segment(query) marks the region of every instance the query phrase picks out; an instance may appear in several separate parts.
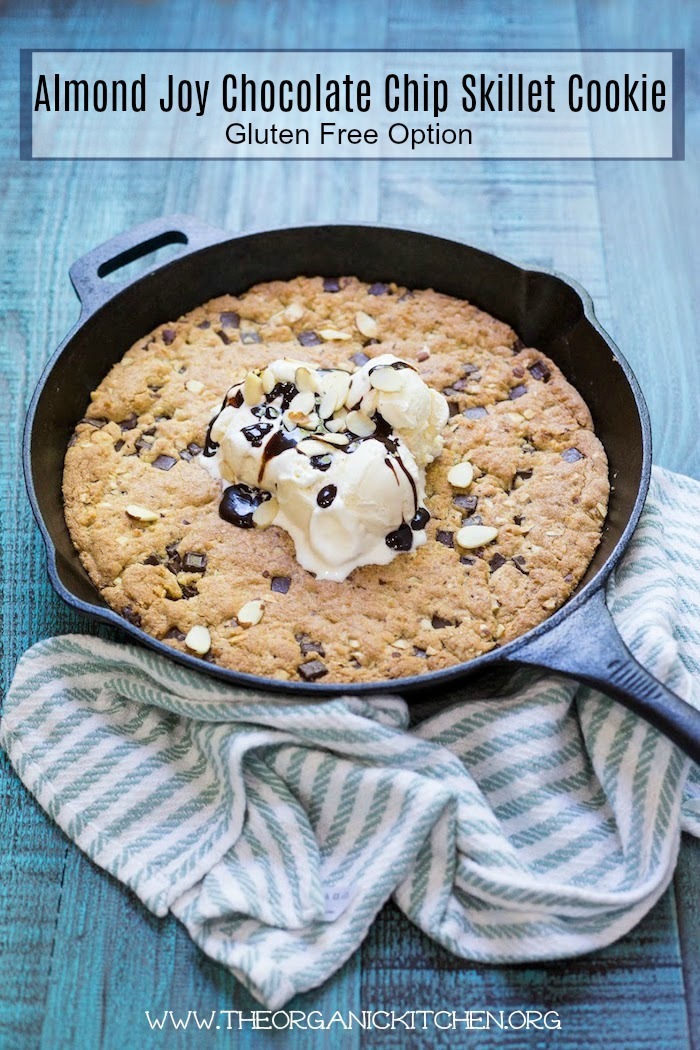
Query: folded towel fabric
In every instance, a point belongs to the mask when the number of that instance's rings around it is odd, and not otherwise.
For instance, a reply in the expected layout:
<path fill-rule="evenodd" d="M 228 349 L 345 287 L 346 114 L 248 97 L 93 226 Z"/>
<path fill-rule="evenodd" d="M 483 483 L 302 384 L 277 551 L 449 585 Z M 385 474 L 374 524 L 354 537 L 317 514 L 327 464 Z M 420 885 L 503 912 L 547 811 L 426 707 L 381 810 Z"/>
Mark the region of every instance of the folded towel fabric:
<path fill-rule="evenodd" d="M 262 692 L 231 688 L 139 648 L 70 634 L 37 643 L 22 657 L 6 699 L 0 739 L 20 777 L 50 816 L 97 864 L 127 884 L 156 915 L 175 914 L 204 951 L 227 967 L 269 1008 L 279 1008 L 298 992 L 318 986 L 356 950 L 381 906 L 390 896 L 414 923 L 452 952 L 470 960 L 517 962 L 573 956 L 607 945 L 635 925 L 663 893 L 673 874 L 682 829 L 700 836 L 700 777 L 698 769 L 644 721 L 600 693 L 559 677 L 522 672 L 516 693 L 485 701 L 465 700 L 410 730 L 407 706 L 398 696 L 292 703 Z M 655 469 L 649 500 L 627 555 L 607 590 L 610 609 L 628 644 L 648 669 L 700 709 L 700 483 Z"/>

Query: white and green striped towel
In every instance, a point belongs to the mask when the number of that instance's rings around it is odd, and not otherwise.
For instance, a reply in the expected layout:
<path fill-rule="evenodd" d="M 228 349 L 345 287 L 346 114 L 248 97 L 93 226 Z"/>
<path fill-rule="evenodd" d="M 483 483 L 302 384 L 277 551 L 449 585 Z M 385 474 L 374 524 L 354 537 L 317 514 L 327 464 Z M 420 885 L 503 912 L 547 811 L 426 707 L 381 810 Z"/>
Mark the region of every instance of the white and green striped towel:
<path fill-rule="evenodd" d="M 205 952 L 231 969 L 261 1002 L 276 1009 L 296 993 L 321 984 L 358 947 L 378 910 L 389 897 L 424 931 L 456 954 L 475 961 L 508 962 L 567 957 L 606 945 L 630 929 L 656 902 L 673 876 L 681 829 L 700 835 L 700 776 L 678 750 L 626 709 L 592 690 L 559 678 L 523 674 L 517 695 L 461 703 L 409 731 L 407 707 L 399 697 L 290 705 L 268 694 L 232 689 L 138 648 L 71 634 L 38 643 L 21 659 L 8 695 L 0 738 L 22 780 L 53 819 L 95 862 L 129 886 L 157 916 L 173 911 Z M 700 483 L 656 470 L 641 525 L 607 596 L 616 620 L 636 656 L 672 688 L 700 708 Z"/>

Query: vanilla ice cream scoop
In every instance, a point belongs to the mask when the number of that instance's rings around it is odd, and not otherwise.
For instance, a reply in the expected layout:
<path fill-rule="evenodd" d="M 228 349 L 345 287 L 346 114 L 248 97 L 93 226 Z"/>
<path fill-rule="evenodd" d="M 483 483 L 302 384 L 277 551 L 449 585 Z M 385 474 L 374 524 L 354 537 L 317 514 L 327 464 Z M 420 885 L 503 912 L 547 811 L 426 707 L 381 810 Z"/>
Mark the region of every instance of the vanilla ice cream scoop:
<path fill-rule="evenodd" d="M 444 397 L 427 386 L 412 366 L 388 354 L 369 361 L 353 374 L 340 369 L 326 369 L 291 359 L 278 360 L 231 388 L 211 422 L 200 463 L 225 485 L 219 512 L 223 518 L 242 528 L 276 525 L 286 530 L 294 541 L 297 561 L 320 579 L 341 581 L 360 565 L 389 563 L 397 554 L 417 548 L 426 542 L 425 526 L 430 516 L 424 505 L 425 489 L 424 467 L 443 451 L 442 431 L 450 413 Z"/>

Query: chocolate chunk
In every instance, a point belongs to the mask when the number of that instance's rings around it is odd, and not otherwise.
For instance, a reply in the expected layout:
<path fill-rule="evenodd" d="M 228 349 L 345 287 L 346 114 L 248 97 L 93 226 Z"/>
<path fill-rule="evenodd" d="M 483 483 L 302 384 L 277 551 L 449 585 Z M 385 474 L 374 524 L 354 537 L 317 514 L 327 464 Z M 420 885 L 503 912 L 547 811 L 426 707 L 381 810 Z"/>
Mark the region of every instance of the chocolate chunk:
<path fill-rule="evenodd" d="M 303 632 L 295 633 L 295 638 L 299 644 L 301 651 L 304 656 L 311 652 L 316 653 L 322 657 L 325 657 L 325 651 L 323 646 L 321 643 L 312 641 L 309 635 Z"/>
<path fill-rule="evenodd" d="M 497 552 L 492 557 L 488 562 L 490 569 L 491 573 L 496 571 L 505 564 L 507 560 L 504 556 Z"/>
<path fill-rule="evenodd" d="M 241 528 L 254 528 L 253 514 L 257 507 L 270 498 L 270 493 L 264 491 L 245 484 L 239 483 L 228 487 L 224 492 L 219 505 L 219 515 L 225 520 Z"/>
<path fill-rule="evenodd" d="M 173 627 L 168 630 L 164 636 L 164 639 L 169 639 L 181 641 L 184 641 L 186 636 L 184 632 L 175 627 Z"/>
<path fill-rule="evenodd" d="M 180 458 L 186 461 L 189 461 L 198 455 L 204 450 L 195 441 L 188 444 L 186 449 L 180 451 L 179 454 Z"/>
<path fill-rule="evenodd" d="M 476 510 L 478 503 L 478 497 L 474 495 L 459 494 L 453 497 L 453 503 L 468 515 L 473 514 Z"/>
<path fill-rule="evenodd" d="M 479 419 L 488 415 L 488 410 L 484 407 L 479 406 L 466 409 L 463 414 L 467 419 Z"/>
<path fill-rule="evenodd" d="M 514 481 L 518 479 L 521 480 L 527 480 L 532 477 L 533 471 L 531 470 L 517 470 L 514 476 Z"/>
<path fill-rule="evenodd" d="M 526 559 L 521 555 L 517 555 L 512 558 L 513 563 L 518 571 L 525 575 L 529 575 L 529 574 L 525 567 L 526 565 Z"/>
<path fill-rule="evenodd" d="M 468 384 L 471 380 L 468 380 L 463 378 L 455 381 L 452 385 L 452 389 L 456 391 L 461 391 L 465 389 Z"/>
<path fill-rule="evenodd" d="M 136 440 L 134 447 L 137 453 L 147 450 L 151 449 L 153 441 L 149 440 L 142 436 Z"/>
<path fill-rule="evenodd" d="M 513 518 L 514 523 L 517 525 L 521 525 L 524 520 L 525 520 L 525 516 L 523 515 L 515 515 Z"/>
<path fill-rule="evenodd" d="M 182 569 L 182 564 L 181 557 L 178 550 L 178 540 L 167 545 L 166 546 L 166 551 L 168 558 L 165 564 L 168 570 L 176 576 Z"/>
<path fill-rule="evenodd" d="M 419 658 L 427 659 L 427 654 L 426 650 L 421 648 L 417 646 L 413 646 L 413 655 Z"/>
<path fill-rule="evenodd" d="M 461 564 L 471 565 L 476 564 L 476 558 L 466 555 L 462 555 L 459 560 Z"/>
<path fill-rule="evenodd" d="M 291 584 L 291 578 L 282 576 L 273 576 L 271 580 L 270 589 L 274 592 L 285 594 L 288 592 Z"/>
<path fill-rule="evenodd" d="M 221 330 L 216 332 L 217 335 L 224 345 L 231 345 L 231 340 L 225 331 Z"/>
<path fill-rule="evenodd" d="M 449 627 L 455 626 L 455 622 L 445 619 L 437 614 L 434 614 L 431 619 L 431 624 L 434 629 L 443 629 Z"/>
<path fill-rule="evenodd" d="M 184 572 L 203 573 L 206 571 L 207 561 L 207 555 L 202 553 L 187 551 L 182 558 L 182 564 Z"/>
<path fill-rule="evenodd" d="M 188 600 L 194 597 L 199 593 L 197 586 L 193 584 L 194 585 L 182 585 L 181 589 L 182 599 Z"/>
<path fill-rule="evenodd" d="M 361 367 L 371 359 L 361 351 L 359 351 L 352 355 L 351 360 L 359 367 Z"/>
<path fill-rule="evenodd" d="M 205 320 L 201 322 L 196 326 L 200 329 L 205 330 L 210 328 L 210 322 L 209 320 Z"/>
<path fill-rule="evenodd" d="M 430 515 L 426 508 L 423 507 L 418 509 L 415 515 L 411 520 L 410 525 L 411 529 L 415 531 L 424 529 L 430 519 Z"/>
<path fill-rule="evenodd" d="M 482 525 L 483 523 L 482 517 L 478 514 L 473 514 L 471 522 L 470 520 L 470 525 Z"/>
<path fill-rule="evenodd" d="M 140 615 L 130 606 L 125 606 L 121 612 L 122 616 L 130 623 L 135 626 L 140 627 L 142 623 Z"/>
<path fill-rule="evenodd" d="M 237 329 L 240 327 L 240 318 L 237 312 L 233 311 L 225 311 L 220 313 L 220 322 L 223 327 Z"/>
<path fill-rule="evenodd" d="M 138 421 L 138 417 L 134 412 L 130 416 L 118 423 L 122 431 L 128 431 L 134 429 L 137 425 Z"/>
<path fill-rule="evenodd" d="M 249 331 L 242 332 L 240 337 L 242 345 L 247 345 L 258 344 L 262 342 L 260 335 L 255 331 L 247 330 Z"/>
<path fill-rule="evenodd" d="M 114 449 L 117 453 L 118 452 L 124 447 L 125 443 L 125 441 L 121 439 L 119 439 L 114 445 Z"/>
<path fill-rule="evenodd" d="M 331 467 L 333 460 L 332 454 L 320 454 L 310 457 L 309 461 L 313 468 L 323 472 L 325 472 Z"/>
<path fill-rule="evenodd" d="M 177 463 L 177 459 L 171 456 L 165 455 L 159 455 L 152 463 L 151 465 L 159 470 L 168 471 Z"/>
<path fill-rule="evenodd" d="M 161 336 L 163 341 L 166 346 L 172 344 L 176 337 L 176 330 L 171 328 L 167 328 L 162 331 Z"/>
<path fill-rule="evenodd" d="M 572 463 L 584 458 L 583 454 L 579 452 L 576 448 L 573 447 L 566 450 L 561 453 L 561 458 L 567 462 Z"/>
<path fill-rule="evenodd" d="M 546 382 L 550 379 L 551 373 L 548 367 L 544 361 L 539 359 L 529 366 L 528 365 L 528 370 L 535 380 Z"/>
<path fill-rule="evenodd" d="M 453 532 L 444 530 L 438 530 L 436 533 L 436 540 L 447 547 L 454 548 L 454 536 Z"/>
<path fill-rule="evenodd" d="M 408 551 L 412 549 L 413 541 L 413 536 L 410 526 L 404 522 L 398 529 L 387 534 L 385 541 L 389 548 L 398 551 Z"/>
<path fill-rule="evenodd" d="M 298 666 L 298 671 L 300 676 L 306 681 L 313 682 L 324 676 L 328 673 L 327 667 L 319 660 L 312 660 Z"/>
<path fill-rule="evenodd" d="M 320 345 L 323 340 L 316 332 L 309 330 L 304 330 L 298 334 L 297 339 L 302 346 L 311 346 Z"/>
<path fill-rule="evenodd" d="M 241 432 L 249 443 L 254 447 L 260 447 L 264 438 L 274 426 L 270 423 L 264 422 L 260 422 L 241 429 Z"/>
<path fill-rule="evenodd" d="M 317 495 L 317 502 L 318 506 L 324 509 L 330 507 L 337 496 L 337 485 L 331 484 L 322 488 Z"/>
<path fill-rule="evenodd" d="M 160 565 L 160 559 L 157 554 L 154 553 L 149 555 L 145 558 L 143 563 L 144 565 L 155 566 Z"/>
<path fill-rule="evenodd" d="M 464 363 L 462 366 L 463 371 L 467 374 L 471 374 L 479 372 L 479 366 L 471 363 Z"/>
<path fill-rule="evenodd" d="M 516 337 L 516 339 L 512 346 L 512 350 L 515 355 L 525 348 L 525 344 L 520 337 Z"/>
<path fill-rule="evenodd" d="M 323 278 L 323 291 L 329 293 L 335 293 L 340 291 L 340 285 L 339 278 Z"/>
<path fill-rule="evenodd" d="M 107 424 L 107 419 L 103 418 L 93 418 L 85 417 L 79 421 L 79 425 L 81 423 L 88 424 L 92 426 L 97 429 L 101 429 L 103 427 Z"/>
<path fill-rule="evenodd" d="M 382 282 L 374 282 L 368 289 L 368 294 L 374 296 L 381 296 L 387 294 L 389 291 L 389 285 Z"/>
<path fill-rule="evenodd" d="M 515 366 L 512 370 L 513 375 L 518 378 L 522 378 L 525 374 L 524 369 L 520 366 Z"/>
<path fill-rule="evenodd" d="M 508 396 L 509 399 L 514 400 L 524 395 L 527 391 L 527 386 L 520 384 L 510 389 Z"/>
<path fill-rule="evenodd" d="M 442 393 L 445 397 L 458 396 L 460 392 L 456 388 L 449 386 L 442 389 Z"/>
<path fill-rule="evenodd" d="M 450 417 L 456 416 L 459 412 L 459 405 L 453 401 L 448 404 L 449 412 Z"/>

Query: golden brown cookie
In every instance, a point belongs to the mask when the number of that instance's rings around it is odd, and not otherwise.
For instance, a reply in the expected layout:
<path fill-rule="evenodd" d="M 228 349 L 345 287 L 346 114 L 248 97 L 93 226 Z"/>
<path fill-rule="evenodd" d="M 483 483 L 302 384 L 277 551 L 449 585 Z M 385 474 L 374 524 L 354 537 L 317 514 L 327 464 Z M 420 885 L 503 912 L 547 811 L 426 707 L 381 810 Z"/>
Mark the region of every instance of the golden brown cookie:
<path fill-rule="evenodd" d="M 130 348 L 97 388 L 67 450 L 63 485 L 66 519 L 81 560 L 109 605 L 153 636 L 185 651 L 184 638 L 193 626 L 207 627 L 212 642 L 207 658 L 221 666 L 268 677 L 346 682 L 402 677 L 451 666 L 503 644 L 547 618 L 574 590 L 599 543 L 609 492 L 606 457 L 583 400 L 549 358 L 523 345 L 511 328 L 464 301 L 429 290 L 410 291 L 392 284 L 368 285 L 353 278 L 301 278 L 258 285 L 239 297 L 222 296 L 157 329 Z M 219 517 L 220 487 L 196 461 L 215 405 L 248 371 L 285 356 L 351 369 L 385 352 L 414 363 L 427 383 L 445 394 L 452 406 L 443 455 L 427 469 L 428 543 L 385 566 L 363 566 L 342 583 L 318 581 L 296 563 L 291 538 L 281 529 L 240 529 Z M 454 540 L 463 523 L 497 528 L 497 539 L 480 549 L 463 551 Z M 466 457 L 474 467 L 474 481 L 466 491 L 455 490 L 446 479 L 450 467 Z M 237 614 L 250 601 L 263 602 L 263 618 L 249 627 L 238 622 Z M 326 340 L 318 333 L 332 328 L 352 338 Z"/>

